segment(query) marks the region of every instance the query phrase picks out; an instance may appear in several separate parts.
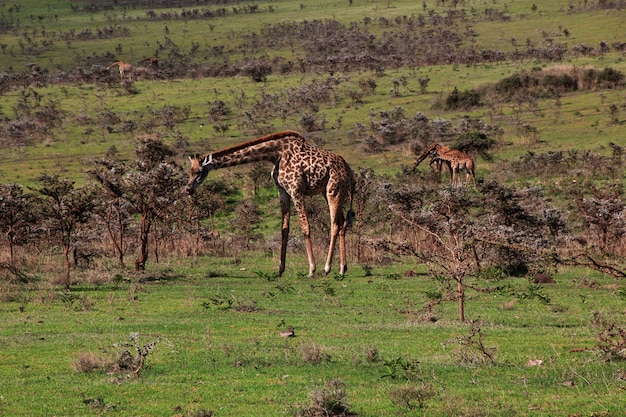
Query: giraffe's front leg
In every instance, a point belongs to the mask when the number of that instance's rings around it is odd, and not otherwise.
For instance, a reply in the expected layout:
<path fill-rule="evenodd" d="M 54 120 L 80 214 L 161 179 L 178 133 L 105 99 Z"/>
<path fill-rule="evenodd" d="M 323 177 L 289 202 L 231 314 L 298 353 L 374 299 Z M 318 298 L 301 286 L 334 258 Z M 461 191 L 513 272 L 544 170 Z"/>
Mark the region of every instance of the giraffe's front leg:
<path fill-rule="evenodd" d="M 331 223 L 331 229 L 330 242 L 326 262 L 324 269 L 324 272 L 326 275 L 330 273 L 332 266 L 332 260 L 337 237 L 339 233 L 339 227 L 335 223 Z M 343 264 L 340 268 L 343 269 Z M 344 274 L 343 273 L 340 269 L 340 273 Z"/>

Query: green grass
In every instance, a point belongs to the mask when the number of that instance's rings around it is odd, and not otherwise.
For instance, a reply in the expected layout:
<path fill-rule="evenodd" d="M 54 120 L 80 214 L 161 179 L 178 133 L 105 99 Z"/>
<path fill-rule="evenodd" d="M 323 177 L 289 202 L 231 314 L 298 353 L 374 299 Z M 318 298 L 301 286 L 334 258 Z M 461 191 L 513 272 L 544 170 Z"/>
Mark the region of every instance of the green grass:
<path fill-rule="evenodd" d="M 350 407 L 361 416 L 433 415 L 552 416 L 558 415 L 619 416 L 624 387 L 624 363 L 603 361 L 596 349 L 600 327 L 593 324 L 596 312 L 624 326 L 623 283 L 589 271 L 561 270 L 555 283 L 540 290 L 552 300 L 547 304 L 520 296 L 528 290 L 528 280 L 509 278 L 499 282 L 478 284 L 508 286 L 506 292 L 485 294 L 469 291 L 467 316 L 481 322 L 487 348 L 497 348 L 495 365 L 459 364 L 459 344 L 454 340 L 469 334 L 469 325 L 457 323 L 457 304 L 447 301 L 435 310 L 438 322 L 416 321 L 417 312 L 437 286 L 427 275 L 405 278 L 405 270 L 426 271 L 409 258 L 387 267 L 374 267 L 372 277 L 353 264 L 346 279 L 307 278 L 304 257 L 289 254 L 286 276 L 275 281 L 266 279 L 277 264 L 275 257 L 246 253 L 238 262 L 218 257 L 151 263 L 145 277 L 162 277 L 139 283 L 137 276 L 120 283 L 76 285 L 71 293 L 81 298 L 70 305 L 52 283 L 53 272 L 27 288 L 1 284 L 0 373 L 0 414 L 16 416 L 161 415 L 192 415 L 200 409 L 212 410 L 215 416 L 283 416 L 291 406 L 307 403 L 309 392 L 336 378 L 345 382 Z M 171 143 L 178 133 L 190 139 L 189 151 L 208 151 L 238 143 L 252 136 L 238 128 L 239 115 L 229 117 L 232 129 L 221 138 L 207 121 L 208 103 L 219 98 L 234 108 L 234 94 L 243 90 L 251 100 L 263 91 L 276 94 L 327 75 L 271 75 L 265 84 L 244 77 L 135 81 L 138 94 L 125 94 L 122 88 L 64 85 L 36 89 L 46 100 L 55 98 L 66 113 L 65 121 L 44 143 L 5 151 L 0 156 L 0 181 L 31 185 L 42 172 L 60 173 L 83 184 L 89 157 L 101 155 L 114 144 L 125 159 L 133 159 L 134 137 L 118 133 L 103 133 L 96 124 L 78 125 L 75 116 L 84 111 L 94 118 L 104 109 L 112 109 L 122 117 L 137 118 L 166 105 L 191 106 L 190 118 L 163 133 Z M 432 120 L 439 117 L 455 120 L 467 112 L 443 112 L 432 107 L 439 96 L 457 89 L 482 88 L 518 71 L 552 65 L 535 61 L 471 66 L 456 65 L 346 74 L 336 101 L 320 107 L 329 124 L 327 130 L 314 133 L 325 141 L 324 147 L 341 153 L 355 169 L 369 165 L 380 175 L 392 175 L 414 158 L 404 145 L 389 148 L 381 154 L 366 154 L 347 137 L 356 122 L 368 125 L 371 116 L 401 105 L 409 116 L 420 110 Z M 623 125 L 608 125 L 608 106 L 623 104 L 623 89 L 615 91 L 580 92 L 562 97 L 560 110 L 552 100 L 539 101 L 535 112 L 524 110 L 521 118 L 539 129 L 539 142 L 531 144 L 516 130 L 513 109 L 506 105 L 493 113 L 486 107 L 472 110 L 470 115 L 505 128 L 504 144 L 496 150 L 496 160 L 512 161 L 528 151 L 587 149 L 607 154 L 609 141 L 624 145 Z M 277 6 L 275 13 L 232 15 L 212 21 L 167 22 L 173 42 L 188 50 L 192 41 L 201 42 L 201 50 L 225 43 L 233 60 L 241 56 L 241 35 L 259 29 L 267 22 L 335 18 L 345 22 L 360 21 L 365 17 L 410 15 L 421 12 L 421 1 L 326 2 L 311 0 L 260 3 Z M 471 23 L 481 47 L 511 51 L 513 37 L 522 48 L 528 38 L 535 44 L 543 42 L 542 30 L 559 42 L 565 41 L 562 28 L 570 30 L 569 45 L 619 41 L 625 21 L 621 12 L 591 11 L 567 14 L 568 1 L 545 2 L 535 14 L 529 10 L 534 1 L 506 2 L 512 20 L 492 23 L 477 17 Z M 27 62 L 37 61 L 52 70 L 74 68 L 77 55 L 101 54 L 123 43 L 120 59 L 134 61 L 153 54 L 157 39 L 163 43 L 165 22 L 109 21 L 101 14 L 70 14 L 68 1 L 43 2 L 27 0 L 22 3 L 22 29 L 30 25 L 29 14 L 60 17 L 45 24 L 48 31 L 106 27 L 114 23 L 130 27 L 132 37 L 56 44 L 40 57 L 1 55 L 0 68 L 21 71 Z M 74 370 L 74 363 L 82 352 L 106 358 L 120 351 L 113 345 L 128 340 L 131 332 L 139 332 L 143 344 L 160 338 L 139 377 Z M 391 393 L 401 387 L 431 385 L 423 410 L 408 411 L 393 403 Z M 616 53 L 602 57 L 569 59 L 565 64 L 613 68 L 626 73 L 626 62 Z M 269 237 L 278 231 L 278 202 L 273 191 L 263 191 L 267 210 L 261 232 Z M 351 103 L 344 89 L 357 89 L 359 78 L 374 78 L 379 87 L 360 104 Z M 204 308 L 214 298 L 256 304 L 256 312 Z M 3 94 L 0 113 L 10 117 L 19 92 Z M 384 363 L 398 359 L 419 362 L 409 375 Z M 17 49 L 21 32 L 0 34 L 0 43 Z M 409 83 L 398 98 L 390 94 L 393 80 L 405 76 Z M 299 129 L 296 119 L 281 120 L 270 118 L 276 129 Z M 479 17 L 486 7 L 503 8 L 502 3 L 471 1 Z M 494 165 L 478 160 L 478 178 L 492 175 Z M 419 94 L 418 76 L 430 76 L 428 94 Z M 297 338 L 279 338 L 278 330 L 293 324 Z M 314 364 L 310 357 L 317 349 L 331 359 Z M 76 273 L 77 282 L 87 282 L 90 272 Z M 379 353 L 380 361 L 367 361 L 374 347 Z M 526 367 L 530 359 L 542 359 L 541 367 Z M 94 274 L 127 274 L 114 270 Z M 221 170 L 211 178 L 233 173 Z M 128 16 L 144 15 L 133 9 Z M 427 1 L 429 10 L 439 6 Z"/>
<path fill-rule="evenodd" d="M 262 272 L 272 270 L 275 259 L 249 256 L 237 265 L 224 258 L 198 259 L 193 267 L 173 263 L 161 272 L 155 270 L 146 274 L 162 279 L 99 286 L 84 284 L 72 289 L 73 294 L 89 300 L 90 309 L 66 303 L 54 288 L 42 285 L 20 313 L 17 301 L 0 304 L 4 323 L 0 336 L 4 360 L 0 372 L 3 383 L 0 410 L 7 415 L 97 415 L 115 413 L 122 415 L 174 415 L 201 408 L 213 411 L 216 416 L 264 415 L 281 416 L 292 406 L 306 403 L 309 392 L 334 378 L 344 381 L 351 409 L 363 416 L 397 415 L 401 410 L 389 394 L 406 385 L 426 383 L 434 387 L 422 410 L 428 415 L 525 415 L 531 409 L 533 415 L 620 415 L 623 363 L 602 361 L 596 350 L 598 327 L 592 324 L 596 311 L 624 326 L 624 301 L 616 294 L 621 284 L 597 274 L 567 269 L 557 276 L 558 284 L 546 285 L 540 290 L 552 300 L 547 304 L 514 295 L 528 290 L 526 279 L 507 279 L 496 284 L 509 286 L 510 292 L 501 295 L 472 293 L 467 305 L 468 317 L 481 321 L 485 347 L 497 349 L 495 364 L 460 364 L 456 339 L 469 334 L 469 327 L 456 321 L 456 303 L 446 302 L 436 311 L 437 323 L 416 321 L 418 310 L 436 284 L 425 275 L 404 279 L 404 270 L 415 268 L 409 259 L 392 267 L 376 268 L 367 278 L 356 264 L 346 279 L 337 282 L 333 277 L 308 279 L 297 257 L 291 257 L 287 275 L 279 280 L 267 280 Z M 127 340 L 131 332 L 139 332 L 141 344 L 161 338 L 138 377 L 75 370 L 73 364 L 81 353 L 104 356 L 116 353 L 115 344 Z M 250 312 L 202 307 L 217 296 L 243 303 L 255 301 L 257 310 Z M 409 373 L 384 363 L 399 359 L 420 362 Z M 286 339 L 278 337 L 278 330 L 293 324 L 297 337 Z M 368 361 L 367 351 L 377 348 L 380 361 Z M 314 352 L 322 352 L 328 359 L 315 364 Z M 530 359 L 542 359 L 541 367 L 526 367 Z M 83 403 L 90 399 L 102 399 L 100 406 Z"/>

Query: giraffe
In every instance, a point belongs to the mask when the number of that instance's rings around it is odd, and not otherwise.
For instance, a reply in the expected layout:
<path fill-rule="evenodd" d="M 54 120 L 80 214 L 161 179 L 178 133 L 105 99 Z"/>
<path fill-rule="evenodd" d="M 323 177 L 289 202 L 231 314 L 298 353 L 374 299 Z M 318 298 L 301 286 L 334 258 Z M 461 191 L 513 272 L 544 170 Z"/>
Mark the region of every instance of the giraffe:
<path fill-rule="evenodd" d="M 132 64 L 121 61 L 117 61 L 108 66 L 107 69 L 110 69 L 115 66 L 118 66 L 120 75 L 120 79 L 125 82 L 125 75 L 128 74 L 128 79 L 132 81 L 132 73 L 133 69 Z"/>
<path fill-rule="evenodd" d="M 437 152 L 441 153 L 450 150 L 450 148 L 444 145 L 436 144 L 432 145 L 425 150 L 415 162 L 414 166 L 417 167 L 422 161 L 428 157 L 430 158 L 429 166 L 432 168 L 434 164 L 435 171 L 440 174 L 442 171 L 443 164 L 445 163 L 449 170 L 450 174 L 452 174 L 452 169 L 449 161 L 445 160 L 445 161 L 439 157 Z"/>
<path fill-rule="evenodd" d="M 146 64 L 150 67 L 155 69 L 158 68 L 159 64 L 159 62 L 158 58 L 154 57 L 147 57 L 149 58 L 145 58 L 138 62 L 141 64 Z"/>
<path fill-rule="evenodd" d="M 460 181 L 458 177 L 461 170 L 466 170 L 466 186 L 469 184 L 470 178 L 473 182 L 474 186 L 476 186 L 475 175 L 475 164 L 472 156 L 459 150 L 451 149 L 445 145 L 435 144 L 425 150 L 415 162 L 415 166 L 418 166 L 426 157 L 431 156 L 431 163 L 441 161 L 447 164 L 452 175 L 451 181 L 452 185 L 456 185 Z"/>
<path fill-rule="evenodd" d="M 432 169 L 433 165 L 435 170 L 438 174 L 441 174 L 443 169 L 443 165 L 446 165 L 451 176 L 453 171 L 451 165 L 449 161 L 441 159 L 436 152 L 430 153 L 430 160 L 429 165 Z M 446 152 L 452 149 L 447 146 L 440 145 L 439 153 Z M 416 166 L 420 163 L 417 161 Z"/>
<path fill-rule="evenodd" d="M 313 277 L 316 269 L 312 248 L 309 223 L 305 203 L 305 197 L 319 194 L 323 194 L 328 204 L 331 224 L 330 242 L 324 270 L 327 275 L 330 271 L 336 241 L 339 237 L 340 273 L 345 274 L 347 270 L 345 237 L 346 231 L 354 216 L 351 205 L 354 193 L 355 183 L 353 172 L 345 160 L 339 155 L 317 147 L 305 141 L 302 135 L 293 131 L 286 131 L 267 135 L 226 149 L 211 153 L 189 157 L 191 165 L 187 190 L 191 196 L 212 170 L 260 161 L 273 162 L 272 177 L 278 189 L 282 216 L 280 266 L 278 272 L 279 277 L 284 272 L 286 255 L 290 226 L 290 206 L 293 201 L 305 241 L 309 266 L 309 276 Z M 350 207 L 345 217 L 343 207 L 348 202 Z"/>

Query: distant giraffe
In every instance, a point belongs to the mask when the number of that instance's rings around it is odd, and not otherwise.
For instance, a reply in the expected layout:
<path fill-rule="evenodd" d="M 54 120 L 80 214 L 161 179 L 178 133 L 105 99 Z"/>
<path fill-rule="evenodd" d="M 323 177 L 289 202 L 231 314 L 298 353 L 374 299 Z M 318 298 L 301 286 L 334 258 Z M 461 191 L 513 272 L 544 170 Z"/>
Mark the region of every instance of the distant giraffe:
<path fill-rule="evenodd" d="M 158 58 L 154 57 L 149 57 L 141 60 L 139 63 L 145 65 L 154 69 L 157 69 L 159 65 L 159 61 Z"/>
<path fill-rule="evenodd" d="M 341 156 L 308 143 L 298 132 L 286 131 L 269 135 L 212 153 L 190 157 L 191 167 L 187 190 L 192 195 L 211 170 L 260 161 L 267 161 L 273 163 L 272 177 L 278 189 L 282 215 L 282 227 L 280 264 L 278 274 L 281 275 L 285 269 L 285 262 L 289 233 L 290 205 L 293 201 L 304 237 L 309 263 L 309 276 L 313 276 L 316 269 L 312 248 L 309 223 L 305 205 L 305 197 L 319 194 L 323 194 L 329 206 L 331 228 L 329 249 L 324 269 L 325 275 L 330 272 L 335 243 L 339 236 L 340 264 L 340 273 L 344 275 L 347 270 L 345 236 L 348 226 L 354 215 L 351 206 L 354 192 L 355 182 L 352 170 Z M 350 207 L 346 217 L 343 209 L 348 202 Z"/>
<path fill-rule="evenodd" d="M 469 184 L 470 178 L 473 182 L 474 186 L 476 186 L 475 175 L 475 164 L 471 155 L 458 150 L 451 149 L 445 145 L 435 144 L 425 150 L 415 162 L 415 166 L 418 166 L 423 160 L 429 156 L 431 157 L 431 164 L 440 160 L 447 164 L 450 169 L 452 178 L 451 179 L 452 185 L 456 185 L 459 181 L 458 177 L 461 170 L 466 170 L 466 181 L 465 185 Z"/>
<path fill-rule="evenodd" d="M 120 76 L 121 81 L 126 81 L 125 78 L 126 74 L 128 74 L 128 80 L 132 80 L 132 75 L 133 67 L 131 64 L 121 61 L 117 61 L 108 66 L 107 69 L 110 69 L 115 66 L 118 66 L 119 70 Z"/>
<path fill-rule="evenodd" d="M 435 171 L 439 174 L 441 174 L 443 170 L 443 165 L 446 165 L 451 176 L 453 171 L 451 165 L 449 161 L 441 159 L 437 153 L 430 154 L 430 160 L 429 165 L 432 169 L 434 165 Z M 450 148 L 442 144 L 439 152 L 443 152 L 451 150 Z"/>

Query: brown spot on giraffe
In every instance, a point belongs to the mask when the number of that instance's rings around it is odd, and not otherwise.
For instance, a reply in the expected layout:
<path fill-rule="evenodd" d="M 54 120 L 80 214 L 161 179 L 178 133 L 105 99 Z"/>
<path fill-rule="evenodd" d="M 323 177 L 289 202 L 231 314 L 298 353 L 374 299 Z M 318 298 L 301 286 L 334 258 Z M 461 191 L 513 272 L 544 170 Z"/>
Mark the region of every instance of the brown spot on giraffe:
<path fill-rule="evenodd" d="M 475 164 L 471 155 L 458 150 L 451 149 L 445 145 L 435 144 L 426 149 L 415 162 L 415 166 L 417 166 L 426 158 L 430 156 L 432 158 L 431 163 L 435 162 L 442 161 L 449 167 L 451 174 L 451 181 L 452 185 L 456 185 L 460 181 L 458 177 L 461 170 L 466 170 L 466 187 L 472 179 L 474 186 L 476 186 L 475 173 Z"/>
<path fill-rule="evenodd" d="M 121 61 L 117 61 L 108 66 L 107 69 L 109 69 L 115 66 L 118 66 L 121 80 L 125 81 L 126 74 L 128 74 L 128 79 L 131 80 L 132 78 L 132 73 L 133 69 L 132 64 Z"/>
<path fill-rule="evenodd" d="M 289 234 L 290 206 L 293 200 L 305 241 L 309 265 L 309 276 L 313 276 L 316 269 L 311 243 L 309 222 L 306 212 L 305 197 L 320 194 L 324 196 L 328 204 L 331 224 L 330 242 L 324 271 L 327 275 L 330 271 L 336 239 L 339 238 L 340 263 L 340 273 L 344 275 L 347 269 L 345 235 L 350 219 L 354 214 L 351 208 L 355 184 L 353 172 L 345 160 L 339 155 L 315 146 L 305 141 L 302 135 L 293 131 L 286 131 L 266 136 L 209 154 L 197 155 L 189 158 L 191 163 L 190 176 L 187 188 L 192 195 L 211 170 L 260 161 L 267 161 L 273 163 L 272 177 L 278 189 L 282 214 L 280 267 L 278 272 L 279 276 L 284 272 L 288 238 Z M 345 204 L 351 205 L 346 217 L 344 214 Z"/>

